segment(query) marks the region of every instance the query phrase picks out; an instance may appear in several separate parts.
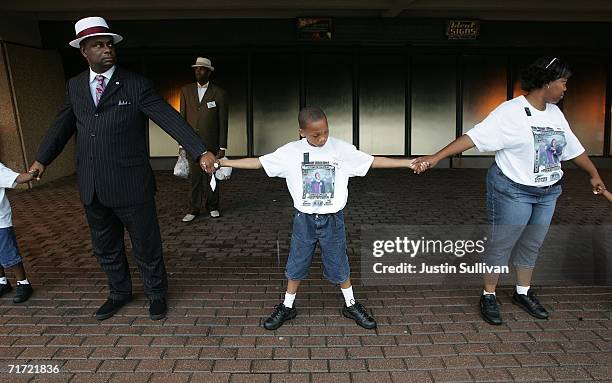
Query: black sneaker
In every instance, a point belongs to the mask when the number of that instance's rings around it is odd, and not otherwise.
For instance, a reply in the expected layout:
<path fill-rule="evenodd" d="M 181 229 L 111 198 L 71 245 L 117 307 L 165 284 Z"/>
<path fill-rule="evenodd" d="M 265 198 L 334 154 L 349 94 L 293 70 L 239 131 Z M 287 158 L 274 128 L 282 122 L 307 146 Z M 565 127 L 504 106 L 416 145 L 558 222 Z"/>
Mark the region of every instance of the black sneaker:
<path fill-rule="evenodd" d="M 14 304 L 15 303 L 22 303 L 28 300 L 32 294 L 33 293 L 33 289 L 31 285 L 29 284 L 20 284 L 18 283 L 16 288 L 15 289 L 15 295 L 13 299 Z"/>
<path fill-rule="evenodd" d="M 155 299 L 151 300 L 149 310 L 151 320 L 160 320 L 166 317 L 167 307 L 165 297 L 160 299 Z"/>
<path fill-rule="evenodd" d="M 279 328 L 285 321 L 295 318 L 297 314 L 297 310 L 295 306 L 291 308 L 286 307 L 283 303 L 279 303 L 281 304 L 276 305 L 273 312 L 270 317 L 265 320 L 263 325 L 266 329 L 270 330 L 274 330 Z"/>
<path fill-rule="evenodd" d="M 488 323 L 492 325 L 502 325 L 502 320 L 497 303 L 496 296 L 492 294 L 482 294 L 480 300 L 480 310 L 482 318 Z"/>
<path fill-rule="evenodd" d="M 6 284 L 0 284 L 0 297 L 4 295 L 4 294 L 9 292 L 12 291 L 12 287 L 9 281 L 8 283 L 8 280 Z"/>
<path fill-rule="evenodd" d="M 121 300 L 114 300 L 109 298 L 95 313 L 95 318 L 100 321 L 105 320 L 111 317 L 122 307 L 132 299 L 128 298 Z"/>
<path fill-rule="evenodd" d="M 367 329 L 373 329 L 377 327 L 376 321 L 374 319 L 366 310 L 364 306 L 358 302 L 355 301 L 353 305 L 347 307 L 345 303 L 342 312 L 343 316 L 347 318 L 352 319 L 360 326 Z"/>
<path fill-rule="evenodd" d="M 527 295 L 519 294 L 515 291 L 513 295 L 513 303 L 524 309 L 528 313 L 533 316 L 539 319 L 548 319 L 549 315 L 547 311 L 539 302 L 534 293 L 532 289 L 528 289 Z"/>

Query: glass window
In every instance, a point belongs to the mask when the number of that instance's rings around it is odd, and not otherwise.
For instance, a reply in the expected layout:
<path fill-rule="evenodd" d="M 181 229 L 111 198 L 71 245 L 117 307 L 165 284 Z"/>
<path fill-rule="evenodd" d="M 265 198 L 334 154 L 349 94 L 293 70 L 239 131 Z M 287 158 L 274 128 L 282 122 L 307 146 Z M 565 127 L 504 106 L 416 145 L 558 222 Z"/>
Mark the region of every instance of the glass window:
<path fill-rule="evenodd" d="M 191 66 L 196 59 L 189 56 L 156 56 L 146 67 L 146 76 L 152 79 L 157 92 L 176 110 L 180 111 L 180 90 L 184 85 L 195 81 L 192 67 Z M 151 157 L 157 157 L 176 156 L 178 153 L 178 143 L 155 123 L 149 119 L 149 148 Z"/>
<path fill-rule="evenodd" d="M 254 54 L 252 62 L 253 90 L 254 151 L 257 156 L 272 152 L 282 145 L 299 138 L 297 118 L 299 110 L 299 58 L 297 54 L 285 54 L 281 53 L 273 54 L 268 52 Z"/>
<path fill-rule="evenodd" d="M 362 55 L 360 59 L 359 100 L 359 130 L 360 134 L 359 139 L 360 149 L 370 154 L 387 155 L 402 155 L 406 152 L 404 147 L 405 137 L 405 79 L 407 71 L 407 66 L 404 59 L 401 55 L 383 54 L 377 54 L 375 58 L 376 68 L 383 68 L 379 70 L 373 69 L 372 55 Z"/>
<path fill-rule="evenodd" d="M 475 124 L 480 122 L 487 117 L 489 113 L 506 100 L 507 96 L 506 63 L 506 58 L 499 56 L 464 56 L 463 83 L 463 133 L 473 128 Z M 475 148 L 465 151 L 463 155 L 484 155 L 493 153 L 481 153 Z"/>
<path fill-rule="evenodd" d="M 605 110 L 606 78 L 605 67 L 602 63 L 593 59 L 580 59 L 568 59 L 572 71 L 572 75 L 567 84 L 568 89 L 562 103 L 562 108 L 572 130 L 585 148 L 589 155 L 603 155 Z"/>
<path fill-rule="evenodd" d="M 211 82 L 216 84 L 223 88 L 227 92 L 229 100 L 228 137 L 228 146 L 226 154 L 232 156 L 247 156 L 247 150 L 246 107 L 247 105 L 247 71 L 248 59 L 246 55 L 222 55 L 224 56 L 211 55 L 211 59 L 215 70 L 211 78 Z"/>
<path fill-rule="evenodd" d="M 434 153 L 456 138 L 456 79 L 455 56 L 441 56 L 418 56 L 413 58 L 412 65 L 412 90 L 411 155 L 422 155 Z"/>
<path fill-rule="evenodd" d="M 352 55 L 334 54 L 310 54 L 305 57 L 305 85 L 306 105 L 320 107 L 327 115 L 331 136 L 352 143 L 353 139 L 353 95 L 352 91 L 353 65 Z"/>

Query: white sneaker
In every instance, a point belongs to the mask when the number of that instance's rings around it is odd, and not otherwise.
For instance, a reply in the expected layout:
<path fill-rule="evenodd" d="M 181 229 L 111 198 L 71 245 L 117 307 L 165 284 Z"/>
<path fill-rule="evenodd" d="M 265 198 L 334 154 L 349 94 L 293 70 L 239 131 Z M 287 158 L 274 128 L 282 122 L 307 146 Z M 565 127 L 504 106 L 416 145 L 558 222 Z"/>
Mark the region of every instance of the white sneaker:
<path fill-rule="evenodd" d="M 182 222 L 189 222 L 193 221 L 196 217 L 196 215 L 191 214 L 187 214 L 183 217 Z"/>
<path fill-rule="evenodd" d="M 220 212 L 218 210 L 214 210 L 210 212 L 210 216 L 213 218 L 217 218 L 220 217 Z"/>

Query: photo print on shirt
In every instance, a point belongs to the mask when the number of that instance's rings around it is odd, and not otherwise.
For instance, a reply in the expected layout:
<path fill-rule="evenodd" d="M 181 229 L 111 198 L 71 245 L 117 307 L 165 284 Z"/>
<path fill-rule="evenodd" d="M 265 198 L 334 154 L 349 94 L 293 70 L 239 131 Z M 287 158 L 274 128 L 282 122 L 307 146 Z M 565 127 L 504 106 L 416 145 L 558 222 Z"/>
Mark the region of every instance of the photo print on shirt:
<path fill-rule="evenodd" d="M 330 206 L 334 197 L 335 181 L 335 167 L 327 161 L 315 161 L 313 162 L 303 162 L 301 166 L 302 172 L 302 184 L 303 188 L 302 201 L 302 206 Z"/>
<path fill-rule="evenodd" d="M 561 161 L 563 150 L 567 144 L 563 130 L 557 130 L 551 127 L 537 127 L 531 126 L 534 138 L 534 172 L 536 176 L 535 182 L 547 182 L 550 177 L 550 181 L 554 181 L 560 179 Z M 546 177 L 543 173 L 551 174 Z"/>

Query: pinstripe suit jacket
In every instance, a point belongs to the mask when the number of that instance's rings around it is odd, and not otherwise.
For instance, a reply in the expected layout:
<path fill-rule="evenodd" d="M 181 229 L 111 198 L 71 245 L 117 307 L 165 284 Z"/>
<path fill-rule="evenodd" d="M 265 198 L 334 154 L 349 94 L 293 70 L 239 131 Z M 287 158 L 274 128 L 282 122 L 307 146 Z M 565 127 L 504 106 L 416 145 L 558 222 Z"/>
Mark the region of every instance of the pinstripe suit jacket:
<path fill-rule="evenodd" d="M 152 82 L 144 77 L 117 67 L 106 87 L 97 106 L 93 102 L 89 85 L 89 69 L 67 81 L 65 102 L 43 140 L 36 155 L 36 160 L 46 166 L 59 155 L 70 138 L 76 133 L 76 164 L 81 200 L 84 205 L 91 204 L 95 193 L 100 202 L 108 207 L 128 206 L 145 202 L 153 198 L 156 188 L 155 181 L 149 161 L 147 142 L 147 118 L 151 119 L 182 145 L 192 157 L 196 158 L 206 150 L 205 146 L 185 120 L 153 90 Z"/>

